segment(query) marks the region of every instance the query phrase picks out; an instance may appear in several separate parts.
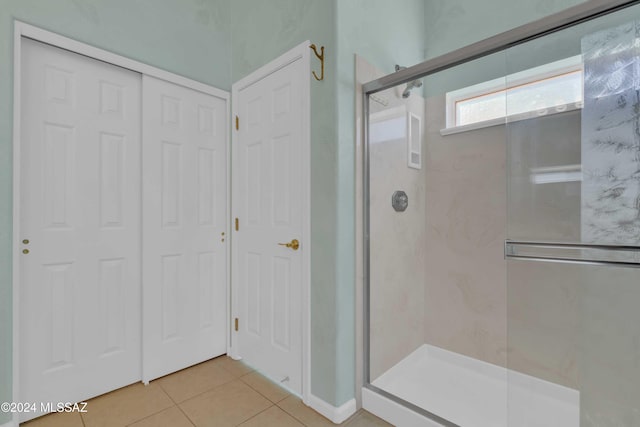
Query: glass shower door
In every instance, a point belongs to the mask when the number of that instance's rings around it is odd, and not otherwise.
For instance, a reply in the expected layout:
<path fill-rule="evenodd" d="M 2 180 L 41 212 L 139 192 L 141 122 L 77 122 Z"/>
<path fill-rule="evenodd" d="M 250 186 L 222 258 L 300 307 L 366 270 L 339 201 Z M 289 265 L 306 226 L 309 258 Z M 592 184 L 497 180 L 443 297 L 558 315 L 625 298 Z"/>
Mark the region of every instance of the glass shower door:
<path fill-rule="evenodd" d="M 374 412 L 382 406 L 368 403 L 367 396 L 383 397 L 419 415 L 423 421 L 389 420 L 400 425 L 506 427 L 506 286 L 503 250 L 506 217 L 505 164 L 505 122 L 464 128 L 450 117 L 448 106 L 451 93 L 489 81 L 503 83 L 505 74 L 504 52 L 500 52 L 406 83 L 377 92 L 368 98 L 368 136 L 366 156 L 367 168 L 365 209 L 368 216 L 368 273 L 365 298 L 365 388 L 372 392 L 363 394 L 364 407 Z M 424 424 L 426 419 L 434 420 L 434 424 Z"/>
<path fill-rule="evenodd" d="M 634 6 L 508 49 L 509 86 L 518 87 L 517 77 L 528 70 L 539 70 L 541 80 L 553 77 L 543 72 L 561 61 L 572 66 L 564 72 L 579 70 L 582 98 L 577 102 L 563 102 L 561 93 L 537 93 L 525 99 L 507 96 L 507 129 L 508 229 L 505 249 L 507 261 L 508 389 L 508 426 L 548 427 L 604 427 L 640 425 L 640 231 L 640 6 Z M 539 97 L 561 98 L 538 109 Z M 532 106 L 528 114 L 520 114 L 522 103 Z"/>

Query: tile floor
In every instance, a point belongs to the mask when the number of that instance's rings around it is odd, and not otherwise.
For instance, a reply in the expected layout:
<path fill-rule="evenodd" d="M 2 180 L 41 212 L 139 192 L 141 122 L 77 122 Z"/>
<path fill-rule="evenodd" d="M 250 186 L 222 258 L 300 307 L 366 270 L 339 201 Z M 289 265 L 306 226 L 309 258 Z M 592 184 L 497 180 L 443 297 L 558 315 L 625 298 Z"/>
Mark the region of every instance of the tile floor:
<path fill-rule="evenodd" d="M 151 382 L 148 386 L 138 383 L 89 400 L 85 413 L 59 413 L 45 416 L 20 425 L 26 427 L 189 427 L 230 426 L 257 427 L 334 426 L 334 424 L 307 406 L 299 399 L 273 383 L 243 363 L 222 356 Z M 341 425 L 352 427 L 379 426 L 391 425 L 365 411 L 360 411 Z"/>

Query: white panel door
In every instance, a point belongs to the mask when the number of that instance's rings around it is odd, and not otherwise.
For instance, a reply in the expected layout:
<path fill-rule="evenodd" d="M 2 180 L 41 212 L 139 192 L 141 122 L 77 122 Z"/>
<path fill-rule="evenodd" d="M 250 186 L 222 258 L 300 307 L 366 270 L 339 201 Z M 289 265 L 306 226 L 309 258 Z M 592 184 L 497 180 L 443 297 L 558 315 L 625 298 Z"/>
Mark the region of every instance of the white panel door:
<path fill-rule="evenodd" d="M 227 189 L 226 147 L 228 123 L 226 100 L 144 75 L 143 80 L 144 123 L 143 162 L 143 218 L 143 287 L 144 291 L 143 324 L 143 380 L 148 381 L 225 353 L 228 327 L 226 279 L 227 253 Z"/>
<path fill-rule="evenodd" d="M 254 83 L 238 90 L 236 102 L 240 124 L 233 159 L 233 210 L 239 221 L 239 231 L 234 232 L 234 287 L 238 293 L 236 301 L 238 317 L 237 354 L 251 365 L 298 394 L 302 394 L 302 256 L 308 242 L 301 241 L 303 231 L 302 202 L 302 128 L 304 110 L 302 82 L 302 58 Z M 294 239 L 299 241 L 299 248 L 286 247 L 282 243 L 291 243 Z"/>
<path fill-rule="evenodd" d="M 141 379 L 140 266 L 140 106 L 141 76 L 136 73 L 41 43 L 24 39 L 22 61 L 22 94 L 21 235 L 16 237 L 22 240 L 20 298 L 20 402 L 43 402 L 80 401 L 135 382 Z M 23 419 L 32 418 L 35 414 L 24 414 Z"/>

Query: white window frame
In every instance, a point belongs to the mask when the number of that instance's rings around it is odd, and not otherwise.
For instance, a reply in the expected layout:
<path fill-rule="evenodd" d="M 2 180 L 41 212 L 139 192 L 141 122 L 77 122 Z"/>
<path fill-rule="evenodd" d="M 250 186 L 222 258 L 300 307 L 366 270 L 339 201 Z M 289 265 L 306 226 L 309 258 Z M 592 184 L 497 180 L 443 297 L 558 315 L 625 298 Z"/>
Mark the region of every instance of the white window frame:
<path fill-rule="evenodd" d="M 549 114 L 555 114 L 580 109 L 584 106 L 582 101 L 539 110 L 534 110 L 522 113 L 509 115 L 464 125 L 456 125 L 456 104 L 461 101 L 497 92 L 505 92 L 510 89 L 578 71 L 583 72 L 583 66 L 582 55 L 577 55 L 506 76 L 477 84 L 446 93 L 446 127 L 440 131 L 442 136 L 504 124 L 508 122 L 518 121 Z"/>

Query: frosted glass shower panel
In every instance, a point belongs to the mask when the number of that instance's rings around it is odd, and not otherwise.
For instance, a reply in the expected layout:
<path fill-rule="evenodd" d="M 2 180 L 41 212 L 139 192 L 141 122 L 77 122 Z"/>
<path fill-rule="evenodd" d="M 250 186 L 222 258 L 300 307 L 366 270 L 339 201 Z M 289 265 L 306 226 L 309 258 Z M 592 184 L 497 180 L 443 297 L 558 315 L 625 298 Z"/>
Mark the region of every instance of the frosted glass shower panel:
<path fill-rule="evenodd" d="M 508 139 L 507 149 L 508 161 L 508 239 L 527 240 L 561 242 L 581 242 L 581 186 L 582 178 L 580 130 L 581 124 L 580 109 L 568 112 L 546 115 L 525 120 L 510 122 L 507 127 Z"/>
<path fill-rule="evenodd" d="M 551 108 L 541 108 L 530 118 L 511 120 L 508 126 L 508 172 L 509 210 L 508 237 L 513 240 L 631 245 L 640 244 L 640 135 L 640 97 L 640 20 L 633 18 L 639 12 L 636 5 L 622 13 L 613 14 L 533 41 L 511 49 L 508 55 L 508 68 L 511 75 L 576 56 L 582 59 L 582 101 Z M 518 103 L 507 98 L 507 115 L 517 114 Z M 542 92 L 531 96 L 533 101 L 550 95 Z"/>
<path fill-rule="evenodd" d="M 520 427 L 532 425 L 550 427 L 631 427 L 640 425 L 640 310 L 636 307 L 640 299 L 639 270 L 635 268 L 510 260 L 508 264 L 508 309 L 509 426 Z M 529 424 L 538 418 L 539 424 Z"/>
<path fill-rule="evenodd" d="M 584 62 L 584 107 L 582 113 L 582 159 L 583 177 L 581 193 L 581 236 L 584 241 L 595 241 L 613 244 L 640 244 L 640 96 L 640 19 L 587 35 L 582 38 L 581 48 Z"/>
<path fill-rule="evenodd" d="M 508 387 L 508 426 L 583 427 L 632 427 L 640 424 L 640 211 L 640 7 L 636 5 L 511 48 L 506 53 L 510 74 L 567 57 L 581 56 L 583 102 L 561 109 L 542 109 L 533 118 L 508 121 L 507 128 L 508 229 L 505 250 L 507 261 L 507 313 L 509 382 Z"/>

